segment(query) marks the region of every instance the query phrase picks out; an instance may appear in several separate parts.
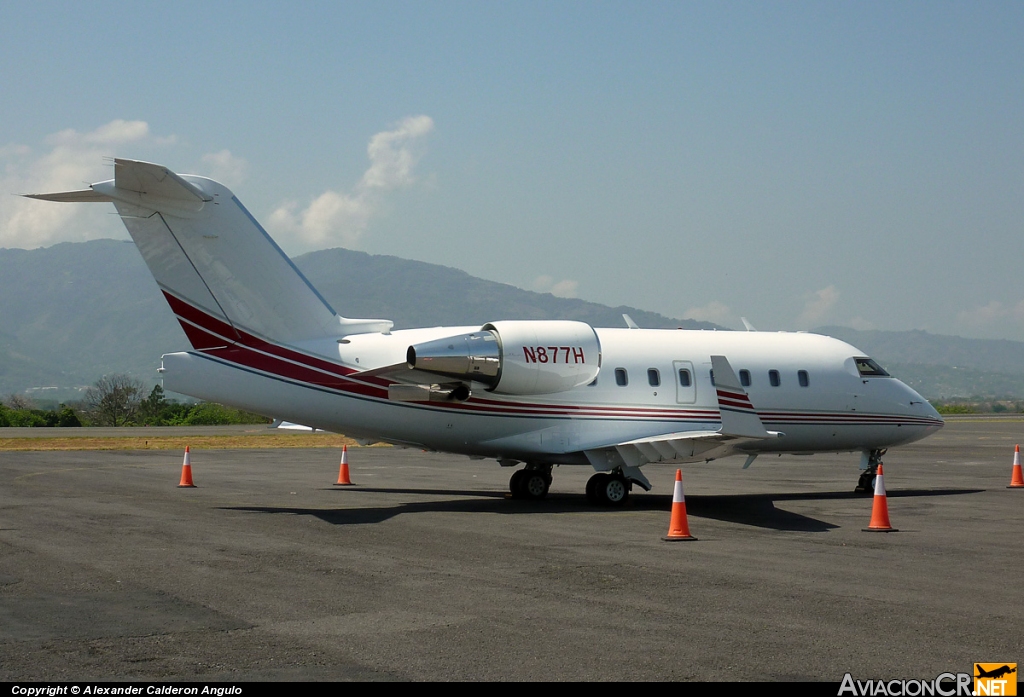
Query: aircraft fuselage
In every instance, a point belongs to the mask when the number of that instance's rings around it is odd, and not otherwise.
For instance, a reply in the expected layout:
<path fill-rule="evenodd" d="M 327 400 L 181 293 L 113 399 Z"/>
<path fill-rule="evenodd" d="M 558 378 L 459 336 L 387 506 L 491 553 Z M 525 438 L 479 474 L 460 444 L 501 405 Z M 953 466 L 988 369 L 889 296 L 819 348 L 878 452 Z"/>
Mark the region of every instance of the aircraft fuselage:
<path fill-rule="evenodd" d="M 864 354 L 844 342 L 815 334 L 795 333 L 622 329 L 597 329 L 601 350 L 601 370 L 595 382 L 558 393 L 523 396 L 496 394 L 475 383 L 466 401 L 401 402 L 388 399 L 387 381 L 359 374 L 404 361 L 409 345 L 475 331 L 480 327 L 441 327 L 349 336 L 345 341 L 318 341 L 295 347 L 246 346 L 239 342 L 228 348 L 164 356 L 164 374 L 167 389 L 363 438 L 477 456 L 563 464 L 586 463 L 582 450 L 687 430 L 714 430 L 722 424 L 711 372 L 711 354 L 725 354 L 742 379 L 750 378 L 745 390 L 766 428 L 783 433 L 782 437 L 743 444 L 741 451 L 803 453 L 881 449 L 918 440 L 941 428 L 943 420 L 921 396 L 894 377 L 860 375 L 854 359 Z"/>

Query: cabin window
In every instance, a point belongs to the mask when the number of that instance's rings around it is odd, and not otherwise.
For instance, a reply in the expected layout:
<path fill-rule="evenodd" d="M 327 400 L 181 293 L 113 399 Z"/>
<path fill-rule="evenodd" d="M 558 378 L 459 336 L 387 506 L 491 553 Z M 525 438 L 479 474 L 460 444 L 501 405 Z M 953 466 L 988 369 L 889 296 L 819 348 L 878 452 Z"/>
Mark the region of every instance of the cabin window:
<path fill-rule="evenodd" d="M 615 374 L 616 384 L 619 386 L 624 386 L 628 385 L 628 377 L 626 369 L 622 368 L 615 368 Z"/>
<path fill-rule="evenodd" d="M 853 360 L 855 360 L 858 371 L 861 376 L 880 376 L 889 377 L 888 373 L 872 359 L 867 357 L 858 357 Z"/>
<path fill-rule="evenodd" d="M 769 370 L 769 381 L 771 386 L 777 387 L 781 384 L 779 371 L 775 370 Z"/>
<path fill-rule="evenodd" d="M 809 387 L 809 378 L 807 370 L 799 370 L 798 373 L 798 382 L 801 387 Z"/>
<path fill-rule="evenodd" d="M 691 376 L 689 370 L 685 369 L 679 369 L 679 380 L 680 386 L 685 387 L 691 387 Z"/>
<path fill-rule="evenodd" d="M 658 370 L 653 368 L 649 368 L 647 372 L 648 380 L 650 386 L 655 387 L 660 386 L 660 374 Z"/>
<path fill-rule="evenodd" d="M 744 387 L 749 387 L 751 384 L 751 376 L 749 370 L 743 369 L 739 373 L 740 384 Z"/>

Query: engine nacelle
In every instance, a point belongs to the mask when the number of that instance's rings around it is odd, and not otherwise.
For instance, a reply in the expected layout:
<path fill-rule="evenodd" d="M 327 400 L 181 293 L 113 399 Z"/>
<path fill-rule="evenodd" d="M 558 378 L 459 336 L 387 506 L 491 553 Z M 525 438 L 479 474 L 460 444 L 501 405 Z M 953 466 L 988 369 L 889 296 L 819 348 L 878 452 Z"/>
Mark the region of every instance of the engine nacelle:
<path fill-rule="evenodd" d="M 600 344 L 594 329 L 586 323 L 575 321 L 501 321 L 484 325 L 480 331 L 410 346 L 407 353 L 408 367 L 451 378 L 474 381 L 484 384 L 488 390 L 498 393 L 523 395 L 556 393 L 590 383 L 598 375 L 601 359 Z"/>

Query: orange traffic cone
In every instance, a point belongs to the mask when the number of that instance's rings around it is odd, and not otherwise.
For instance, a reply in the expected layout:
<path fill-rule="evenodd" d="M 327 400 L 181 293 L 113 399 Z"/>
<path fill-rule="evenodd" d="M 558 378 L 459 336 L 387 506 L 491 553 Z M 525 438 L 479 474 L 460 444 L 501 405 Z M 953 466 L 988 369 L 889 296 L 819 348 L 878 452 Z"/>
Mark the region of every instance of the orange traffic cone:
<path fill-rule="evenodd" d="M 1020 458 L 1020 452 L 1019 445 L 1015 445 L 1011 482 L 1007 488 L 1024 488 L 1024 474 L 1022 474 L 1022 468 Z"/>
<path fill-rule="evenodd" d="M 684 494 L 682 483 L 681 470 L 677 469 L 673 497 L 669 531 L 667 535 L 663 540 L 668 541 L 695 541 L 698 539 L 691 535 L 688 526 Z"/>
<path fill-rule="evenodd" d="M 883 477 L 883 468 L 882 463 L 879 463 L 877 469 L 875 480 L 875 485 L 872 516 L 868 528 L 862 529 L 866 531 L 889 532 L 895 532 L 899 530 L 892 528 L 890 523 L 887 506 L 887 500 Z"/>
<path fill-rule="evenodd" d="M 337 486 L 350 486 L 354 483 L 350 480 L 347 453 L 347 446 L 343 446 L 343 448 L 340 465 L 338 481 L 334 484 Z"/>
<path fill-rule="evenodd" d="M 197 486 L 193 483 L 190 458 L 190 450 L 189 446 L 186 446 L 180 482 L 177 488 L 194 488 Z"/>

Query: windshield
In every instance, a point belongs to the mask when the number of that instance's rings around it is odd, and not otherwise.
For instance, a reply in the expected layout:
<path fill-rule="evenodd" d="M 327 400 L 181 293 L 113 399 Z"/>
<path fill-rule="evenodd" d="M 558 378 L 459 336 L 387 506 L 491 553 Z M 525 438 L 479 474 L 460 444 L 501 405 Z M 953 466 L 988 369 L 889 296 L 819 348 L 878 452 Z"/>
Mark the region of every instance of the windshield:
<path fill-rule="evenodd" d="M 862 376 L 870 376 L 889 377 L 888 373 L 872 359 L 867 357 L 858 357 L 854 358 L 858 372 Z"/>

